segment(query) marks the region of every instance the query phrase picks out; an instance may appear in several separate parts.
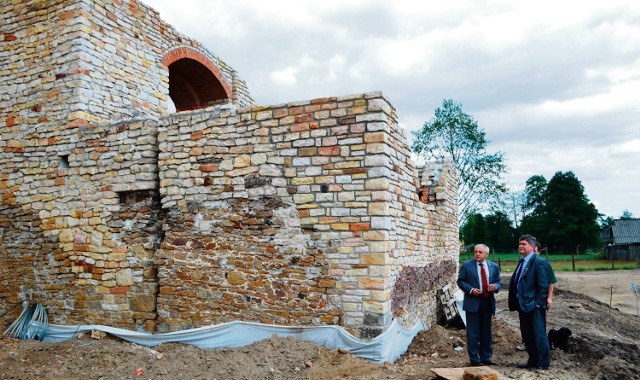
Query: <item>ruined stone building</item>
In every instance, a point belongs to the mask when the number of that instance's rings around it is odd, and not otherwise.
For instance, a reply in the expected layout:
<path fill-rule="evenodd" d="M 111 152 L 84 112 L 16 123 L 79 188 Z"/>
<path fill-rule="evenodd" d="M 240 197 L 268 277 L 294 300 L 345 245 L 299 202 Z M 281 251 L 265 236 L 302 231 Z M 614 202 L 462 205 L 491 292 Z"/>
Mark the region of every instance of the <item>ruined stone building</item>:
<path fill-rule="evenodd" d="M 436 289 L 454 280 L 457 266 L 456 176 L 450 165 L 429 164 L 420 170 L 413 166 L 405 132 L 398 127 L 395 109 L 380 92 L 341 96 L 257 107 L 240 75 L 223 60 L 161 20 L 156 11 L 135 0 L 5 0 L 0 7 L 0 312 L 24 300 L 43 303 L 53 324 L 102 324 L 151 332 L 165 332 L 235 320 L 291 325 L 343 325 L 360 338 L 376 336 L 398 316 L 407 326 L 421 319 L 434 322 L 438 305 Z M 19 307 L 3 318 L 4 329 L 19 314 Z M 168 111 L 172 102 L 177 112 Z"/>

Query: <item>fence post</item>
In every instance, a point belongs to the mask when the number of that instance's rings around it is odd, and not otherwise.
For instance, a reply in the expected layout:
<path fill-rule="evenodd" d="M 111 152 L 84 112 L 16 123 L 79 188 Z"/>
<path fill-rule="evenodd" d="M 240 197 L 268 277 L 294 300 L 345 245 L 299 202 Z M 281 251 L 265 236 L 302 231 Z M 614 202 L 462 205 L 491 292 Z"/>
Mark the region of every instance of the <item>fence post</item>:
<path fill-rule="evenodd" d="M 615 269 L 614 264 L 614 255 L 613 250 L 610 254 L 611 260 L 611 269 L 613 270 Z"/>

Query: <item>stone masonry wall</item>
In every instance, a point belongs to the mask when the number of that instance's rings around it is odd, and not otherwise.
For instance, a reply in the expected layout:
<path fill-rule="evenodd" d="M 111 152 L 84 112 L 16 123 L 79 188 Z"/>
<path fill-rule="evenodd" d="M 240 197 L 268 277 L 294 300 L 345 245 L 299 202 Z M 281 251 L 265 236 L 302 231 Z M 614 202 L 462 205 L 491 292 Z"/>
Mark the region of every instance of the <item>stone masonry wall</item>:
<path fill-rule="evenodd" d="M 27 298 L 45 304 L 55 323 L 99 323 L 153 331 L 168 331 L 234 320 L 300 325 L 340 324 L 362 337 L 375 337 L 397 316 L 410 325 L 418 319 L 435 320 L 435 289 L 454 279 L 457 259 L 457 234 L 455 216 L 455 176 L 445 164 L 439 172 L 418 172 L 412 165 L 403 132 L 397 127 L 394 110 L 380 92 L 237 110 L 234 106 L 176 114 L 157 121 L 133 120 L 91 128 L 79 127 L 73 136 L 48 149 L 56 152 L 57 173 L 29 196 L 37 201 L 19 205 L 6 202 L 0 223 L 7 236 L 27 235 L 3 242 L 0 269 L 7 280 L 0 289 L 7 299 Z M 30 216 L 17 222 L 4 212 L 11 208 Z M 420 203 L 420 189 L 431 188 L 428 204 Z M 34 249 L 25 249 L 26 236 Z M 14 184 L 8 179 L 3 186 L 10 189 Z"/>
<path fill-rule="evenodd" d="M 245 84 L 233 69 L 197 42 L 180 34 L 160 19 L 156 11 L 136 1 L 56 0 L 0 1 L 0 197 L 0 311 L 24 298 L 45 300 L 55 322 L 81 322 L 88 316 L 91 320 L 154 329 L 147 321 L 155 321 L 155 301 L 141 307 L 144 299 L 136 296 L 154 294 L 154 285 L 116 286 L 131 283 L 127 270 L 112 283 L 117 268 L 131 268 L 134 281 L 153 275 L 145 269 L 154 261 L 147 256 L 162 232 L 158 226 L 144 227 L 151 242 L 135 254 L 122 247 L 146 239 L 140 236 L 125 236 L 110 210 L 122 200 L 126 204 L 132 198 L 101 190 L 111 185 L 118 191 L 155 191 L 142 196 L 150 200 L 131 203 L 132 209 L 122 213 L 120 217 L 138 219 L 131 213 L 139 213 L 140 218 L 154 219 L 160 211 L 138 203 L 160 204 L 157 192 L 157 142 L 147 143 L 157 135 L 157 122 L 137 140 L 108 141 L 115 137 L 122 140 L 126 133 L 111 124 L 114 120 L 136 116 L 155 117 L 167 114 L 168 72 L 163 60 L 172 52 L 194 52 L 208 59 L 232 90 L 232 101 L 239 106 L 254 104 Z M 130 172 L 120 166 L 128 160 L 122 157 L 136 152 L 136 160 L 152 160 Z M 123 263 L 136 255 L 143 257 L 139 263 Z M 132 143 L 147 151 L 138 153 Z M 131 319 L 133 311 L 144 313 Z M 136 306 L 128 305 L 134 296 Z M 136 184 L 124 184 L 131 178 Z M 129 243 L 120 243 L 118 235 Z"/>
<path fill-rule="evenodd" d="M 15 205 L 4 203 L 0 221 L 3 231 L 3 243 L 0 247 L 0 269 L 7 286 L 0 287 L 0 294 L 8 303 L 26 299 L 45 304 L 52 323 L 99 323 L 154 331 L 155 327 L 155 299 L 157 284 L 154 256 L 162 237 L 159 221 L 163 219 L 157 187 L 157 121 L 131 121 L 125 124 L 107 125 L 90 129 L 79 127 L 73 137 L 47 149 L 58 153 L 55 162 L 48 162 L 47 166 L 57 166 L 55 173 L 32 190 L 18 198 Z M 40 164 L 28 170 L 26 174 L 37 174 L 45 171 Z M 17 217 L 7 210 L 20 210 Z M 2 184 L 13 185 L 10 179 Z M 22 274 L 16 277 L 15 270 Z"/>
<path fill-rule="evenodd" d="M 163 332 L 238 319 L 281 324 L 342 324 L 361 337 L 376 336 L 396 317 L 404 317 L 409 325 L 419 319 L 435 320 L 435 290 L 455 277 L 457 257 L 457 228 L 454 193 L 434 185 L 455 186 L 455 176 L 444 170 L 446 183 L 433 183 L 434 178 L 425 178 L 423 185 L 434 187 L 432 204 L 419 202 L 417 172 L 411 162 L 405 134 L 397 127 L 395 111 L 379 92 L 242 110 L 220 108 L 214 112 L 180 114 L 164 119 L 160 132 L 160 191 L 167 214 L 164 242 L 158 256 L 165 262 L 159 267 L 160 291 L 158 299 L 159 322 Z M 421 273 L 417 280 L 407 277 L 412 270 Z M 415 280 L 429 285 L 415 288 Z"/>
<path fill-rule="evenodd" d="M 263 107 L 237 108 L 253 104 L 243 81 L 225 63 L 160 20 L 156 12 L 135 0 L 10 0 L 0 4 L 0 265 L 0 312 L 23 300 L 44 303 L 52 323 L 97 323 L 149 331 L 168 331 L 237 319 L 280 324 L 308 325 L 339 324 L 361 337 L 372 337 L 384 330 L 394 316 L 411 325 L 419 318 L 434 321 L 437 307 L 435 290 L 455 278 L 458 248 L 455 202 L 456 176 L 450 164 L 414 168 L 404 131 L 398 128 L 395 111 L 381 93 L 324 98 Z M 197 111 L 167 115 L 168 73 L 165 63 L 182 56 L 205 57 L 231 89 L 232 103 Z M 20 312 L 16 309 L 1 321 L 6 325 Z"/>

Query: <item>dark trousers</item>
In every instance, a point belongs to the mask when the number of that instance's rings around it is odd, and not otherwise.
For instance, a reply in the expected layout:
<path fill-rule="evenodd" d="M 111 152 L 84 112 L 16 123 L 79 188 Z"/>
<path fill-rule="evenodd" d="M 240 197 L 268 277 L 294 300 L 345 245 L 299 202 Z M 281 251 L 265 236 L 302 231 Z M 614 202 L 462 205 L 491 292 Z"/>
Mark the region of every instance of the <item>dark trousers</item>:
<path fill-rule="evenodd" d="M 472 363 L 477 363 L 489 361 L 492 355 L 493 344 L 492 339 L 492 309 L 490 300 L 481 296 L 478 312 L 466 312 L 467 346 L 469 358 Z"/>
<path fill-rule="evenodd" d="M 535 367 L 547 369 L 550 365 L 550 352 L 548 338 L 546 332 L 546 310 L 543 308 L 535 307 L 533 310 L 527 313 L 519 311 L 520 327 L 521 332 L 526 348 L 528 355 L 527 365 L 530 367 Z"/>

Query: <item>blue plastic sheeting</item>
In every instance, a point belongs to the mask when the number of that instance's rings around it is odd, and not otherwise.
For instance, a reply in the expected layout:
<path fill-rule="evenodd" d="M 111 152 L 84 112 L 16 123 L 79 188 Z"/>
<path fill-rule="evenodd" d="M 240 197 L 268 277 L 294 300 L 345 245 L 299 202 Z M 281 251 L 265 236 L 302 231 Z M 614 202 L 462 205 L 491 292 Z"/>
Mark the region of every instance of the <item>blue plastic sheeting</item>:
<path fill-rule="evenodd" d="M 366 341 L 355 338 L 342 327 L 336 326 L 304 327 L 294 327 L 271 325 L 239 321 L 167 333 L 149 334 L 101 325 L 67 326 L 49 324 L 44 342 L 58 342 L 70 339 L 81 333 L 96 330 L 103 331 L 127 341 L 146 346 L 156 346 L 164 343 L 175 342 L 193 345 L 205 349 L 239 347 L 276 336 L 286 336 L 319 344 L 331 349 L 345 348 L 356 356 L 377 362 L 395 362 L 407 349 L 416 334 L 426 328 L 421 320 L 413 327 L 409 329 L 403 328 L 395 318 L 385 332 L 371 340 Z"/>

